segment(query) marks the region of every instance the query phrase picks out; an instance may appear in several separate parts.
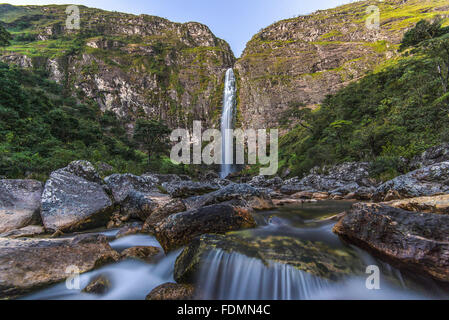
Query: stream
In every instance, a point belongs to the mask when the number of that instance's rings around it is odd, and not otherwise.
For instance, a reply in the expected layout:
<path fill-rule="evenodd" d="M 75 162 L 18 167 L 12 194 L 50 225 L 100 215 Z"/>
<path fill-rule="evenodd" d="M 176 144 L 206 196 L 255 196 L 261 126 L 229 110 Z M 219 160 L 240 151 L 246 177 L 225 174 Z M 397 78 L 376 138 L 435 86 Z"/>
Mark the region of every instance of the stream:
<path fill-rule="evenodd" d="M 259 228 L 241 231 L 249 241 L 266 241 L 272 237 L 280 236 L 323 245 L 336 255 L 352 255 L 356 261 L 351 267 L 356 271 L 337 279 L 325 279 L 285 264 L 274 262 L 267 264 L 256 258 L 237 252 L 229 253 L 219 249 L 210 251 L 207 256 L 207 266 L 200 269 L 197 285 L 201 292 L 201 299 L 237 300 L 316 299 L 320 300 L 333 299 L 380 299 L 384 300 L 415 299 L 449 299 L 449 294 L 433 280 L 402 272 L 376 259 L 361 249 L 344 244 L 331 230 L 335 222 L 328 218 L 349 208 L 352 203 L 343 201 L 324 201 L 315 203 L 307 203 L 300 206 L 287 206 L 275 210 L 256 213 Z M 80 289 L 67 289 L 65 282 L 29 295 L 24 299 L 72 299 L 136 300 L 144 299 L 151 290 L 164 283 L 174 282 L 173 275 L 175 261 L 182 248 L 167 255 L 162 254 L 151 264 L 135 260 L 128 260 L 106 266 L 79 276 L 81 290 L 93 279 L 101 275 L 108 277 L 112 287 L 103 295 L 82 293 Z M 113 240 L 118 230 L 99 232 L 111 238 L 110 246 L 119 251 L 136 246 L 160 246 L 154 237 L 146 235 L 135 235 Z M 380 270 L 380 289 L 369 290 L 365 284 L 370 274 L 366 273 L 366 267 L 376 265 Z"/>

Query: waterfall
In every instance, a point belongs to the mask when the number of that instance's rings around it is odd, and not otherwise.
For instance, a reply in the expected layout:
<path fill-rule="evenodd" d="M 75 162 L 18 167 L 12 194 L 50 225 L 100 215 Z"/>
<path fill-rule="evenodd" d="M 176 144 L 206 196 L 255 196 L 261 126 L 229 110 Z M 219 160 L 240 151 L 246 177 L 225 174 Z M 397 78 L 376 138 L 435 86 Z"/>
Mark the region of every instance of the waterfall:
<path fill-rule="evenodd" d="M 229 174 L 233 172 L 233 149 L 233 137 L 232 132 L 226 129 L 233 129 L 235 103 L 236 99 L 236 93 L 235 78 L 234 73 L 232 67 L 226 71 L 224 90 L 222 116 L 221 121 L 222 143 L 222 162 L 220 176 L 223 178 L 227 177 Z"/>
<path fill-rule="evenodd" d="M 328 281 L 296 269 L 288 265 L 276 263 L 271 263 L 268 267 L 257 258 L 250 258 L 238 253 L 228 253 L 221 250 L 214 250 L 209 253 L 202 266 L 200 279 L 198 284 L 204 299 L 233 300 L 290 300 L 311 299 L 329 285 Z"/>

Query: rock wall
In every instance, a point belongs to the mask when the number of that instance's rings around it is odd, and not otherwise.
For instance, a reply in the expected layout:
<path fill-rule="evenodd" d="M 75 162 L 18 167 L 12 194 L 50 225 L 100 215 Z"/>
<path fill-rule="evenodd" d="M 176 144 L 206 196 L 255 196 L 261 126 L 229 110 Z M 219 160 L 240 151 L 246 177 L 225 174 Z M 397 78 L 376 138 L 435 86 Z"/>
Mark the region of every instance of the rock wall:
<path fill-rule="evenodd" d="M 359 1 L 333 9 L 319 11 L 310 15 L 279 21 L 262 30 L 249 41 L 243 54 L 236 64 L 239 87 L 239 110 L 243 127 L 269 128 L 278 126 L 280 115 L 292 104 L 303 104 L 310 108 L 316 108 L 328 94 L 332 94 L 352 81 L 356 81 L 388 59 L 393 57 L 405 31 L 416 24 L 422 18 L 428 19 L 440 14 L 446 16 L 449 12 L 448 1 L 404 0 L 388 0 L 383 2 L 375 1 Z M 370 5 L 375 5 L 379 8 L 380 18 L 380 26 L 379 30 L 366 28 L 366 22 L 370 16 L 367 12 Z"/>
<path fill-rule="evenodd" d="M 66 6 L 30 6 L 18 7 L 0 4 L 0 19 L 10 31 L 15 30 L 15 39 L 12 46 L 7 47 L 1 60 L 25 67 L 32 67 L 46 69 L 52 79 L 66 86 L 68 90 L 81 99 L 85 97 L 90 98 L 97 102 L 102 111 L 111 110 L 132 127 L 134 119 L 144 116 L 163 118 L 172 127 L 188 125 L 193 120 L 202 120 L 211 125 L 217 125 L 221 109 L 223 85 L 225 71 L 234 64 L 234 56 L 228 44 L 214 35 L 207 26 L 193 22 L 183 24 L 175 23 L 159 17 L 111 12 L 79 6 L 81 22 L 79 31 L 66 29 Z"/>

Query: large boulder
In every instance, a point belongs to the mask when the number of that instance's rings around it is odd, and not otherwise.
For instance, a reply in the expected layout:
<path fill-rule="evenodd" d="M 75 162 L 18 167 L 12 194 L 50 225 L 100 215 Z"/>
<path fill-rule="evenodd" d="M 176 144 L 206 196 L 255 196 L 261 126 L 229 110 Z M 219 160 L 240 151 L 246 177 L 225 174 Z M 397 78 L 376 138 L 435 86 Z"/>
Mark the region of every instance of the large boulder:
<path fill-rule="evenodd" d="M 247 184 L 231 184 L 216 191 L 203 195 L 190 197 L 183 200 L 188 210 L 198 208 L 209 205 L 216 204 L 232 200 L 238 200 L 246 202 L 246 206 L 257 210 L 268 209 L 272 208 L 273 206 L 271 199 L 266 193 Z"/>
<path fill-rule="evenodd" d="M 169 194 L 173 197 L 184 198 L 196 195 L 200 195 L 204 194 L 220 189 L 220 185 L 214 182 L 204 181 L 206 182 L 184 181 L 177 182 L 165 182 L 161 185 L 167 192 Z"/>
<path fill-rule="evenodd" d="M 76 270 L 82 273 L 89 271 L 104 264 L 116 261 L 119 257 L 118 253 L 111 248 L 104 236 L 91 236 L 83 235 L 72 238 L 54 239 L 23 239 L 23 240 L 0 238 L 0 298 L 13 298 L 30 292 L 62 281 L 69 277 Z"/>
<path fill-rule="evenodd" d="M 27 226 L 31 224 L 40 222 L 40 211 L 41 205 L 40 200 L 43 189 L 43 185 L 41 182 L 33 180 L 0 180 L 0 233 L 2 233 Z"/>
<path fill-rule="evenodd" d="M 387 201 L 386 196 L 393 193 L 397 194 L 397 197 L 405 198 L 409 198 L 435 195 L 449 192 L 449 162 L 442 162 L 428 166 L 427 166 L 397 177 L 380 185 L 375 191 L 373 198 L 377 201 Z M 393 200 L 390 196 L 389 200 Z"/>
<path fill-rule="evenodd" d="M 52 231 L 70 231 L 81 230 L 101 226 L 105 226 L 111 215 L 114 209 L 113 202 L 108 194 L 108 190 L 96 172 L 92 164 L 86 161 L 74 161 L 67 167 L 51 173 L 50 177 L 46 183 L 42 194 L 41 201 L 42 208 L 41 213 L 42 220 L 46 229 Z"/>
<path fill-rule="evenodd" d="M 277 235 L 270 235 L 262 237 L 251 237 L 242 232 L 238 232 L 225 235 L 204 235 L 193 240 L 182 252 L 178 257 L 175 264 L 174 277 L 178 283 L 194 283 L 202 266 L 209 270 L 209 264 L 216 262 L 209 258 L 212 251 L 219 250 L 229 253 L 240 253 L 247 257 L 257 259 L 267 266 L 276 263 L 289 265 L 297 269 L 328 280 L 337 280 L 352 274 L 362 274 L 366 269 L 358 258 L 356 252 L 350 249 L 344 252 L 340 249 L 329 246 L 321 242 L 302 240 L 294 237 Z"/>
<path fill-rule="evenodd" d="M 171 215 L 155 226 L 155 234 L 157 239 L 164 249 L 167 252 L 187 244 L 197 236 L 208 233 L 225 233 L 229 231 L 255 227 L 256 224 L 250 209 L 241 206 L 235 203 L 226 203 L 224 204 L 217 204 L 187 211 Z"/>
<path fill-rule="evenodd" d="M 159 286 L 154 289 L 147 295 L 146 300 L 161 301 L 172 300 L 170 301 L 177 300 L 193 300 L 195 296 L 195 289 L 193 285 L 187 284 L 166 283 Z"/>
<path fill-rule="evenodd" d="M 397 267 L 430 276 L 441 281 L 449 282 L 449 216 L 440 214 L 413 212 L 391 207 L 383 204 L 373 204 L 359 203 L 354 205 L 334 227 L 334 231 L 344 240 L 367 250 Z"/>
<path fill-rule="evenodd" d="M 289 195 L 304 191 L 314 191 L 334 193 L 339 193 L 345 195 L 351 193 L 355 193 L 359 188 L 363 187 L 370 188 L 377 184 L 370 176 L 369 172 L 370 164 L 366 162 L 352 162 L 350 163 L 345 163 L 340 165 L 322 168 L 315 168 L 311 170 L 310 174 L 302 179 L 296 177 L 285 181 L 283 185 L 280 189 L 281 192 Z"/>
<path fill-rule="evenodd" d="M 162 202 L 158 207 L 158 208 L 153 211 L 150 216 L 146 219 L 142 229 L 143 232 L 154 234 L 156 225 L 166 218 L 175 213 L 183 212 L 187 209 L 183 201 L 179 199 L 172 199 L 166 202 Z"/>
<path fill-rule="evenodd" d="M 138 192 L 144 194 L 153 192 L 158 191 L 157 186 L 159 180 L 152 176 L 138 176 L 131 174 L 114 174 L 105 178 L 105 182 L 111 190 L 113 196 L 116 203 L 121 203 L 127 198 L 130 193 L 134 192 Z"/>

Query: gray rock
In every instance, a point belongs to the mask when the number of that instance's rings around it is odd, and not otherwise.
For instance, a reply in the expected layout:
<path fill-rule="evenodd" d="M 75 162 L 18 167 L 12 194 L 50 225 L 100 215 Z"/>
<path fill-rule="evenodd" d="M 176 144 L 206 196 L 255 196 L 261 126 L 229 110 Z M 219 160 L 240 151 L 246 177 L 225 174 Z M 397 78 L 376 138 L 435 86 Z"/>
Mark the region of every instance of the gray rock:
<path fill-rule="evenodd" d="M 280 190 L 282 193 L 290 195 L 296 193 L 304 191 L 314 191 L 335 193 L 339 193 L 344 195 L 355 192 L 362 187 L 370 188 L 371 187 L 377 186 L 376 182 L 370 178 L 369 173 L 370 164 L 366 162 L 352 162 L 350 163 L 345 163 L 340 165 L 322 168 L 315 168 L 311 170 L 310 174 L 302 179 L 296 177 L 285 181 Z"/>
<path fill-rule="evenodd" d="M 89 236 L 83 235 L 72 238 L 56 239 L 25 239 L 21 240 L 0 238 L 0 298 L 13 298 L 30 292 L 65 280 L 75 269 L 81 273 L 87 272 L 104 264 L 117 261 L 120 255 L 110 247 L 104 236 Z"/>
<path fill-rule="evenodd" d="M 173 197 L 185 198 L 190 196 L 199 195 L 214 191 L 219 189 L 221 187 L 217 184 L 212 182 L 205 182 L 183 181 L 178 182 L 166 182 L 162 184 L 162 187 Z"/>
<path fill-rule="evenodd" d="M 443 162 L 449 161 L 449 142 L 441 145 L 435 146 L 428 149 L 422 154 L 414 158 L 410 161 L 409 166 L 412 170 L 414 170 L 431 165 L 438 163 Z"/>
<path fill-rule="evenodd" d="M 0 233 L 6 232 L 12 230 L 21 228 L 34 223 L 40 223 L 40 200 L 43 189 L 43 186 L 41 182 L 33 180 L 0 180 Z"/>
<path fill-rule="evenodd" d="M 359 203 L 354 205 L 334 227 L 334 231 L 346 241 L 369 251 L 397 267 L 430 276 L 441 281 L 449 282 L 449 216 L 440 214 L 413 212 L 400 209 L 381 204 L 373 204 Z"/>
<path fill-rule="evenodd" d="M 131 191 L 121 204 L 120 210 L 122 215 L 128 215 L 132 218 L 137 218 L 143 221 L 145 221 L 152 213 L 159 206 L 157 202 L 152 199 L 150 195 L 135 191 Z"/>
<path fill-rule="evenodd" d="M 142 193 L 149 193 L 157 191 L 156 185 L 160 182 L 157 178 L 147 175 L 142 176 L 138 176 L 130 174 L 114 174 L 105 178 L 105 182 L 111 190 L 116 203 L 120 203 L 123 202 L 130 192 L 136 191 Z"/>
<path fill-rule="evenodd" d="M 389 192 L 396 192 L 400 197 L 409 198 L 435 195 L 449 192 L 449 162 L 443 162 L 434 164 L 408 173 L 397 177 L 379 186 L 375 191 L 373 198 L 377 201 L 383 201 Z M 393 200 L 390 197 L 389 200 Z"/>
<path fill-rule="evenodd" d="M 107 225 L 106 224 L 114 209 L 113 203 L 101 181 L 90 163 L 77 161 L 72 163 L 67 167 L 56 171 L 51 174 L 49 179 L 46 183 L 42 194 L 41 201 L 42 208 L 41 213 L 42 220 L 44 225 L 47 230 L 73 231 Z"/>
<path fill-rule="evenodd" d="M 188 210 L 191 209 L 197 209 L 203 206 L 211 205 L 233 200 L 240 200 L 245 201 L 247 207 L 261 210 L 262 209 L 270 209 L 273 205 L 270 197 L 266 193 L 247 184 L 231 184 L 216 191 L 203 195 L 190 197 L 183 200 Z"/>
<path fill-rule="evenodd" d="M 155 226 L 155 234 L 157 239 L 166 252 L 173 250 L 188 243 L 196 237 L 203 234 L 210 233 L 225 233 L 231 231 L 248 228 L 253 228 L 256 224 L 251 212 L 248 208 L 240 207 L 237 203 L 216 204 L 171 215 Z"/>
<path fill-rule="evenodd" d="M 272 179 L 268 179 L 264 176 L 260 175 L 252 178 L 248 183 L 250 185 L 254 187 L 261 188 L 267 188 L 278 189 L 283 185 L 283 181 L 281 178 L 277 177 L 271 178 Z"/>

